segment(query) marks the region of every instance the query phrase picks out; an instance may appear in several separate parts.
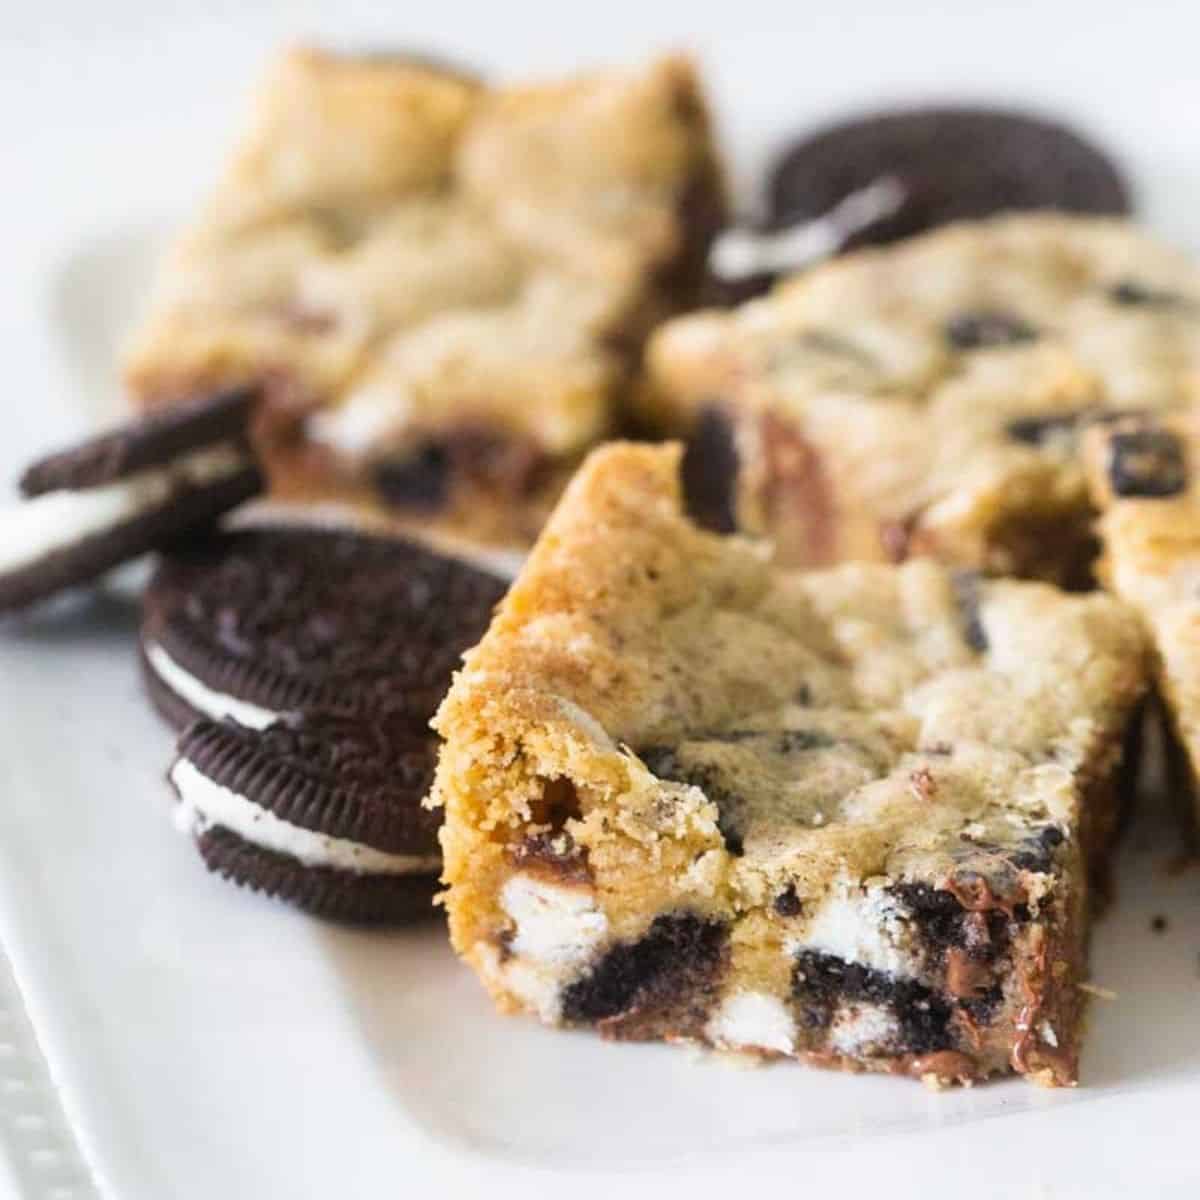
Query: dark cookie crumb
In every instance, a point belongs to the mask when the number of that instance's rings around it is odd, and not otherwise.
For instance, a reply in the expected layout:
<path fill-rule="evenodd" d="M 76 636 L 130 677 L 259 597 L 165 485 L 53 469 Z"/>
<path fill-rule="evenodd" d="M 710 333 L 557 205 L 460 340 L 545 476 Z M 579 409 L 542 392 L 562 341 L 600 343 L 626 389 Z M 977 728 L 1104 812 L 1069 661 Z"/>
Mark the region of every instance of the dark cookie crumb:
<path fill-rule="evenodd" d="M 803 905 L 797 895 L 793 885 L 789 885 L 787 889 L 777 895 L 774 900 L 773 907 L 776 914 L 785 917 L 793 917 L 799 915 L 803 910 Z"/>
<path fill-rule="evenodd" d="M 1154 933 L 1159 934 L 1166 932 L 1169 926 L 1168 920 L 1166 916 L 1160 914 L 1153 917 L 1150 924 L 1151 929 Z"/>
<path fill-rule="evenodd" d="M 1108 471 L 1111 485 L 1115 494 L 1122 497 L 1162 498 L 1176 495 L 1186 490 L 1188 482 L 1187 462 L 1183 442 L 1170 431 L 1156 429 L 1141 429 L 1112 435 Z"/>
<path fill-rule="evenodd" d="M 1031 446 L 1042 446 L 1053 440 L 1066 440 L 1074 437 L 1081 423 L 1090 413 L 1085 410 L 1073 412 L 1032 416 L 1014 419 L 1006 424 L 1005 431 L 1012 440 Z"/>

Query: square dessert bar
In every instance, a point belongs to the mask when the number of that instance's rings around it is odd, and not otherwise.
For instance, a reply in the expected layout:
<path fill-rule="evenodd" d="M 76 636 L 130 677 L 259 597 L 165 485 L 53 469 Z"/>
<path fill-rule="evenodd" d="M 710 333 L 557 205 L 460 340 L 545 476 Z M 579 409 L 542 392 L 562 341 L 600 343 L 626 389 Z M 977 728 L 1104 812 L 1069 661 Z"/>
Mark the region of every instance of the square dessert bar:
<path fill-rule="evenodd" d="M 1078 435 L 1089 422 L 1112 411 L 1172 409 L 1200 396 L 1200 275 L 1193 262 L 1117 220 L 1034 214 L 961 224 L 886 248 L 859 251 L 797 276 L 766 297 L 729 311 L 707 311 L 671 321 L 655 334 L 648 351 L 647 417 L 658 429 L 694 439 L 689 478 L 698 513 L 709 525 L 771 535 L 784 562 L 819 566 L 845 560 L 898 561 L 920 554 L 994 573 L 1043 578 L 1073 586 L 1088 582 L 1095 549 Z"/>
<path fill-rule="evenodd" d="M 1200 824 L 1200 489 L 1195 472 L 1200 468 L 1200 431 L 1196 411 L 1155 417 L 1129 417 L 1089 430 L 1085 454 L 1094 501 L 1101 512 L 1098 527 L 1102 548 L 1099 570 L 1101 582 L 1140 614 L 1151 640 L 1153 668 L 1170 735 L 1168 761 L 1174 793 L 1194 804 L 1196 821 Z"/>
<path fill-rule="evenodd" d="M 682 513 L 678 448 L 616 444 L 594 452 L 569 487 L 525 567 L 434 719 L 445 740 L 432 799 L 444 807 L 445 898 L 453 942 L 504 1010 L 528 1010 L 551 1024 L 595 1026 L 611 1037 L 692 1041 L 754 1053 L 966 1083 L 1007 1070 L 1059 1085 L 1076 1080 L 1090 883 L 1102 873 L 1115 823 L 1123 737 L 1144 687 L 1144 647 L 1136 616 L 1105 594 L 1067 595 L 1044 583 L 988 580 L 925 560 L 900 565 L 852 564 L 809 574 L 775 567 L 763 545 L 702 531 Z"/>
<path fill-rule="evenodd" d="M 601 71 L 562 82 L 498 88 L 419 58 L 339 55 L 301 48 L 282 57 L 259 92 L 253 120 L 207 207 L 174 248 L 124 363 L 128 386 L 137 403 L 154 406 L 252 379 L 264 387 L 269 409 L 260 436 L 277 494 L 355 497 L 398 514 L 492 541 L 528 542 L 584 449 L 620 424 L 622 390 L 650 325 L 690 303 L 725 203 L 701 87 L 688 59 L 668 56 L 642 69 Z"/>

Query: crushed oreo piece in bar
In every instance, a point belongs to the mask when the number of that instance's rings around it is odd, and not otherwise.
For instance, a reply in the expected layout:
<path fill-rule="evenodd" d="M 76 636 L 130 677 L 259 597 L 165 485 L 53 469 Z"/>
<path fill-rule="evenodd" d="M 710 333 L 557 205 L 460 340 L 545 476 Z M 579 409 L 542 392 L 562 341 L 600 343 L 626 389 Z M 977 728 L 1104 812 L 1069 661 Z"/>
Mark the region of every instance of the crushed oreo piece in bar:
<path fill-rule="evenodd" d="M 1052 441 L 1073 438 L 1083 421 L 1092 415 L 1088 409 L 1074 412 L 1028 416 L 1014 419 L 1005 426 L 1006 433 L 1013 440 L 1030 446 L 1042 446 Z"/>
<path fill-rule="evenodd" d="M 983 625 L 980 612 L 980 573 L 972 570 L 960 570 L 953 574 L 953 584 L 956 600 L 962 616 L 964 638 L 970 648 L 979 653 L 986 652 L 989 645 L 986 631 Z"/>
<path fill-rule="evenodd" d="M 994 311 L 977 311 L 960 314 L 948 321 L 945 327 L 945 338 L 954 348 L 965 351 L 1024 343 L 1036 340 L 1038 334 L 1034 327 L 1015 315 Z"/>
<path fill-rule="evenodd" d="M 735 856 L 744 855 L 744 839 L 738 823 L 738 815 L 742 805 L 737 796 L 723 784 L 716 769 L 711 765 L 700 763 L 683 763 L 674 749 L 662 746 L 650 746 L 639 751 L 639 756 L 650 770 L 659 778 L 698 787 L 718 809 L 718 827 L 729 853 Z"/>
<path fill-rule="evenodd" d="M 1141 429 L 1112 435 L 1108 473 L 1113 491 L 1117 496 L 1159 498 L 1174 496 L 1186 490 L 1188 482 L 1187 462 L 1183 443 L 1176 435 L 1166 430 Z"/>
<path fill-rule="evenodd" d="M 796 893 L 794 885 L 789 885 L 785 890 L 777 895 L 773 902 L 773 908 L 776 914 L 785 917 L 793 917 L 799 915 L 803 910 L 803 905 Z"/>
<path fill-rule="evenodd" d="M 1111 286 L 1107 294 L 1113 302 L 1123 306 L 1161 308 L 1184 307 L 1187 303 L 1184 297 L 1168 290 L 1150 287 L 1132 279 L 1124 279 Z"/>
<path fill-rule="evenodd" d="M 663 990 L 675 976 L 683 979 L 697 972 L 710 973 L 720 960 L 727 932 L 723 923 L 704 920 L 695 914 L 681 913 L 656 917 L 640 941 L 614 946 L 590 973 L 565 989 L 562 998 L 562 1013 L 565 1020 L 578 1023 L 608 1020 L 627 1012 L 646 994 Z"/>
<path fill-rule="evenodd" d="M 430 441 L 406 457 L 385 460 L 374 468 L 374 480 L 376 488 L 387 503 L 398 507 L 434 510 L 443 506 L 449 498 L 451 467 L 451 458 L 445 447 Z"/>
<path fill-rule="evenodd" d="M 736 532 L 736 482 L 739 465 L 732 424 L 721 408 L 712 406 L 702 412 L 687 443 L 681 470 L 681 479 L 688 512 L 699 525 L 714 532 L 725 534 Z"/>

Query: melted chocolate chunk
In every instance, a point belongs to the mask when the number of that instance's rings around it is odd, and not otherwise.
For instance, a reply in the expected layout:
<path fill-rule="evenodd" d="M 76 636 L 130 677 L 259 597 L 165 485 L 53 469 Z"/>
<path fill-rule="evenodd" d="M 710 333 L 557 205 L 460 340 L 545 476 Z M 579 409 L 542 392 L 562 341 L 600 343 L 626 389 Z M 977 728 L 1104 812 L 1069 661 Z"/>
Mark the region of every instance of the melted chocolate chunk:
<path fill-rule="evenodd" d="M 797 957 L 793 975 L 793 995 L 802 1002 L 816 1025 L 828 1025 L 842 1001 L 874 1004 L 891 1010 L 899 1026 L 899 1052 L 920 1054 L 955 1048 L 955 1041 L 950 1025 L 953 1007 L 930 989 L 915 981 L 896 978 L 881 971 L 819 952 L 803 951 Z"/>
<path fill-rule="evenodd" d="M 1108 295 L 1113 302 L 1123 306 L 1133 307 L 1164 308 L 1184 307 L 1187 303 L 1184 297 L 1172 291 L 1150 287 L 1132 279 L 1123 279 L 1109 289 Z"/>
<path fill-rule="evenodd" d="M 374 472 L 375 486 L 385 501 L 396 507 L 435 510 L 444 506 L 450 496 L 451 458 L 445 447 L 435 443 L 427 443 L 403 458 L 386 460 L 376 466 Z"/>
<path fill-rule="evenodd" d="M 562 994 L 562 1016 L 569 1022 L 595 1022 L 618 1017 L 650 999 L 670 1003 L 671 992 L 695 977 L 708 975 L 716 969 L 722 954 L 727 932 L 724 923 L 705 920 L 693 914 L 682 913 L 656 917 L 645 935 L 638 942 L 619 944 L 610 950 L 590 974 L 567 987 Z"/>
<path fill-rule="evenodd" d="M 1188 482 L 1187 462 L 1183 442 L 1168 430 L 1143 429 L 1112 435 L 1108 472 L 1111 485 L 1115 494 L 1124 497 L 1162 498 L 1176 495 L 1186 490 Z"/>
<path fill-rule="evenodd" d="M 739 464 L 731 421 L 719 408 L 711 407 L 703 411 L 687 443 L 681 470 L 682 484 L 688 513 L 700 526 L 718 533 L 733 533 L 736 529 L 736 483 Z"/>
<path fill-rule="evenodd" d="M 986 652 L 989 644 L 986 632 L 982 622 L 980 610 L 980 572 L 969 570 L 960 570 L 953 574 L 953 584 L 956 600 L 961 614 L 964 638 L 970 648 L 978 653 Z"/>
<path fill-rule="evenodd" d="M 977 311 L 960 314 L 948 321 L 945 327 L 946 340 L 955 348 L 964 351 L 1023 343 L 1035 340 L 1038 335 L 1033 327 L 1017 316 L 997 311 Z"/>

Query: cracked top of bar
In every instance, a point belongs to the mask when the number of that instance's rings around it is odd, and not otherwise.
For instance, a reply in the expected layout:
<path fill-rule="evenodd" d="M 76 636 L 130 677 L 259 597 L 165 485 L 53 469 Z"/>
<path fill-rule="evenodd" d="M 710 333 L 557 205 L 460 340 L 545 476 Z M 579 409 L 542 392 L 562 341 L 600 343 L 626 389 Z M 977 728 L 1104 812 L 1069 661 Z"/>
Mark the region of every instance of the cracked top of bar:
<path fill-rule="evenodd" d="M 686 58 L 666 57 L 641 69 L 601 71 L 546 85 L 494 88 L 416 57 L 344 55 L 298 48 L 282 56 L 259 89 L 252 122 L 202 215 L 175 247 L 125 362 L 130 388 L 145 403 L 160 402 L 246 377 L 265 376 L 274 410 L 324 408 L 310 436 L 349 458 L 390 451 L 450 419 L 532 439 L 549 454 L 574 453 L 611 427 L 614 386 L 627 366 L 613 345 L 621 336 L 636 339 L 665 307 L 663 279 L 692 247 L 684 210 L 691 189 L 706 181 L 717 194 L 720 185 L 698 80 Z"/>
<path fill-rule="evenodd" d="M 1200 272 L 1193 261 L 1120 220 L 1033 213 L 960 224 L 891 246 L 858 251 L 799 274 L 768 296 L 731 309 L 677 317 L 654 334 L 649 350 L 650 414 L 667 427 L 685 428 L 698 410 L 713 404 L 790 419 L 803 434 L 809 508 L 825 503 L 839 530 L 791 557 L 809 563 L 905 556 L 887 543 L 901 534 L 944 560 L 1030 574 L 1020 546 L 989 562 L 987 539 L 1014 535 L 1011 524 L 1029 516 L 1086 510 L 1086 486 L 1076 447 L 1079 430 L 1109 412 L 1181 407 L 1200 398 Z M 750 529 L 772 528 L 771 515 L 744 511 Z M 858 511 L 870 514 L 870 529 L 853 526 Z"/>
<path fill-rule="evenodd" d="M 775 568 L 764 544 L 702 532 L 681 511 L 677 450 L 618 444 L 595 451 L 577 475 L 480 645 L 470 653 L 434 723 L 447 740 L 433 796 L 448 809 L 444 837 L 452 935 L 469 958 L 507 927 L 494 891 L 517 842 L 562 836 L 587 859 L 610 928 L 621 938 L 639 933 L 649 912 L 684 910 L 727 917 L 763 907 L 788 887 L 803 904 L 843 879 L 948 882 L 983 878 L 1001 896 L 1015 855 L 1049 825 L 1069 835 L 1078 830 L 1083 787 L 1111 771 L 1128 714 L 1144 685 L 1143 643 L 1136 620 L 1123 603 L 1103 594 L 1069 596 L 1043 584 L 978 578 L 920 560 L 898 567 L 856 564 L 808 574 Z M 569 812 L 554 817 L 554 779 L 573 788 Z"/>

